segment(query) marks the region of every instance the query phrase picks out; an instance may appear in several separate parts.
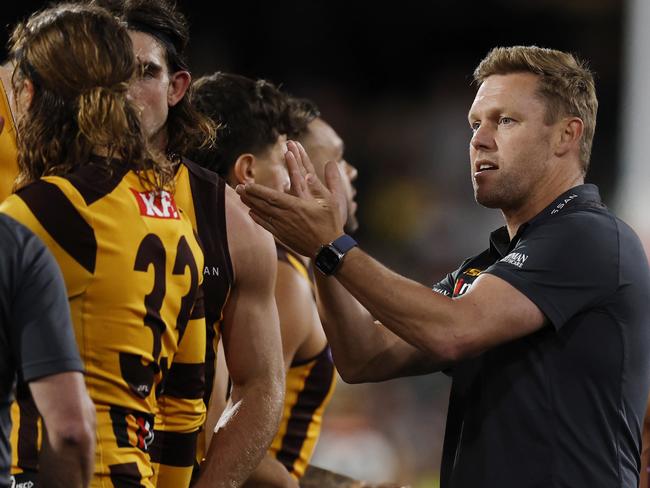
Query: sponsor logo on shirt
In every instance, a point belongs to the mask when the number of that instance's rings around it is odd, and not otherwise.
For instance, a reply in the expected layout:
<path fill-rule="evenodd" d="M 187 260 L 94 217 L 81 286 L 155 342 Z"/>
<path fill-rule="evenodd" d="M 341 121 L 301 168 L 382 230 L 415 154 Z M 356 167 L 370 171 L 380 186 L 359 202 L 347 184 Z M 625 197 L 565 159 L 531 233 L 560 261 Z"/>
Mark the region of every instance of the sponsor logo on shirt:
<path fill-rule="evenodd" d="M 172 195 L 166 191 L 139 192 L 131 188 L 139 207 L 141 215 L 148 217 L 166 219 L 180 219 L 179 212 Z"/>
<path fill-rule="evenodd" d="M 523 268 L 522 267 L 528 258 L 528 255 L 521 253 L 517 252 L 513 252 L 504 257 L 500 261 L 505 263 L 510 264 L 519 268 Z"/>
<path fill-rule="evenodd" d="M 557 213 L 568 203 L 574 199 L 578 197 L 578 195 L 576 194 L 571 194 L 556 206 L 551 212 L 552 215 Z"/>
<path fill-rule="evenodd" d="M 137 447 L 144 451 L 148 451 L 149 447 L 154 439 L 154 433 L 152 424 L 146 419 L 140 416 L 136 416 L 137 434 Z"/>
<path fill-rule="evenodd" d="M 482 271 L 482 270 L 475 268 L 469 268 L 463 272 L 463 274 L 475 277 L 480 275 Z"/>
<path fill-rule="evenodd" d="M 16 481 L 13 475 L 10 478 L 11 484 L 11 488 L 32 488 L 36 485 L 31 481 L 27 481 L 19 483 L 16 483 Z"/>
<path fill-rule="evenodd" d="M 449 296 L 451 294 L 446 290 L 436 286 L 435 286 L 431 289 L 435 292 L 445 296 Z"/>
<path fill-rule="evenodd" d="M 454 290 L 453 295 L 455 298 L 464 294 L 470 289 L 473 284 L 473 280 L 472 282 L 467 282 L 463 279 L 460 279 L 456 282 Z"/>

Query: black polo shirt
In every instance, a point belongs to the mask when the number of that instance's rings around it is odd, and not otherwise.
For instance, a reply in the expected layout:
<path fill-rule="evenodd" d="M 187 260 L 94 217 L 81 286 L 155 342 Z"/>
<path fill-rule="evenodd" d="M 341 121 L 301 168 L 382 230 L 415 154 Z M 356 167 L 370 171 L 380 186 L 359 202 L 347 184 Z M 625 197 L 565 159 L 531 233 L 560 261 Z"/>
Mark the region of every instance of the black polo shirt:
<path fill-rule="evenodd" d="M 11 458 L 9 440 L 11 421 L 9 411 L 13 396 L 13 389 L 16 379 L 28 382 L 57 373 L 83 370 L 71 323 L 65 287 L 59 267 L 43 243 L 29 230 L 9 217 L 0 214 L 0 487 L 10 487 L 9 470 Z"/>
<path fill-rule="evenodd" d="M 606 209 L 594 185 L 582 185 L 568 191 L 521 228 L 511 242 L 504 227 L 491 234 L 490 249 L 464 262 L 462 267 L 434 286 L 434 290 L 448 296 L 459 296 L 466 292 L 480 273 L 489 273 L 505 280 L 529 298 L 545 315 L 549 324 L 529 336 L 495 347 L 480 356 L 457 364 L 450 372 L 453 378 L 441 471 L 442 488 L 557 488 L 636 488 L 638 484 L 642 424 L 650 385 L 650 355 L 646 354 L 650 338 L 650 274 L 646 256 L 635 232 Z"/>

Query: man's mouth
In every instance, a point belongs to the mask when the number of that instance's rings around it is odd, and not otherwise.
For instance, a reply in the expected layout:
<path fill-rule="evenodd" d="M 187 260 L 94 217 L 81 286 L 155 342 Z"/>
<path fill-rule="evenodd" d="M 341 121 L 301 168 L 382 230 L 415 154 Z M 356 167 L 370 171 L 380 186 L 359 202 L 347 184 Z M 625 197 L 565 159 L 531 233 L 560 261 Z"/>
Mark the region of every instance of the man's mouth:
<path fill-rule="evenodd" d="M 495 164 L 490 162 L 484 161 L 479 163 L 478 162 L 475 166 L 475 170 L 476 168 L 475 174 L 478 174 L 486 171 L 497 170 L 498 166 Z"/>

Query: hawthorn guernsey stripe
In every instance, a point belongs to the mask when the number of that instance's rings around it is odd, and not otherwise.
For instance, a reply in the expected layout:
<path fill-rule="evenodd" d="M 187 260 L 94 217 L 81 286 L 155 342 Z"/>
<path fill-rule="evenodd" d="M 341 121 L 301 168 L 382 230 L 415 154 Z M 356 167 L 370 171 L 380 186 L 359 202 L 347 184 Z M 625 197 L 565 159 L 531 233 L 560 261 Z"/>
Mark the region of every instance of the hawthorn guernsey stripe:
<path fill-rule="evenodd" d="M 18 196 L 27 204 L 33 214 L 43 227 L 58 244 L 73 258 L 90 273 L 94 273 L 95 269 L 97 248 L 97 242 L 94 230 L 81 215 L 77 209 L 56 184 L 44 180 L 40 180 L 31 184 L 18 192 Z"/>
<path fill-rule="evenodd" d="M 205 363 L 188 364 L 178 363 L 172 365 L 165 380 L 163 390 L 165 395 L 180 398 L 187 398 L 198 399 L 203 398 L 205 386 Z"/>
<path fill-rule="evenodd" d="M 206 340 L 204 352 L 205 364 L 202 370 L 191 365 L 184 366 L 186 374 L 178 375 L 171 370 L 164 389 L 168 402 L 172 402 L 177 394 L 194 398 L 198 393 L 201 373 L 204 385 L 203 402 L 208 406 L 212 393 L 216 362 L 216 355 L 224 306 L 228 298 L 233 282 L 233 270 L 228 248 L 225 206 L 225 181 L 214 173 L 184 159 L 178 168 L 175 180 L 175 200 L 178 207 L 189 219 L 200 243 L 205 257 L 202 272 L 203 281 L 200 292 L 202 297 L 192 315 L 193 319 L 200 315 L 205 317 L 204 328 Z M 169 440 L 174 441 L 174 437 L 167 437 L 171 429 L 168 421 L 161 426 L 157 425 L 153 448 L 159 452 L 157 485 L 164 488 L 182 486 L 189 477 L 195 461 L 200 464 L 205 453 L 204 436 L 199 434 L 194 445 L 184 441 L 168 454 L 171 448 L 166 445 Z M 179 463 L 173 460 L 177 457 L 184 460 Z"/>
<path fill-rule="evenodd" d="M 327 346 L 315 357 L 300 361 L 293 361 L 287 373 L 284 410 L 277 435 L 272 442 L 269 450 L 286 468 L 294 478 L 298 479 L 303 475 L 315 448 L 320 433 L 323 412 L 329 402 L 335 386 L 336 374 L 329 347 Z M 315 288 L 312 268 L 305 265 L 303 258 L 276 241 L 277 261 L 289 264 L 301 277 L 309 282 L 315 300 Z"/>
<path fill-rule="evenodd" d="M 193 467 L 195 460 L 195 454 L 197 443 L 197 438 L 198 432 L 186 433 L 168 432 L 156 430 L 154 436 L 159 438 L 150 451 L 151 458 L 153 462 L 175 467 Z"/>
<path fill-rule="evenodd" d="M 275 439 L 272 445 L 272 452 L 288 471 L 298 477 L 302 476 L 315 447 L 316 442 L 320 432 L 323 411 L 333 391 L 335 380 L 335 370 L 331 357 L 329 345 L 315 359 L 291 367 L 287 379 L 287 388 L 293 391 L 287 393 L 288 401 L 293 401 L 292 405 L 285 404 L 285 414 L 282 420 L 280 431 L 281 434 L 279 448 Z M 294 391 L 297 395 L 291 394 Z"/>
<path fill-rule="evenodd" d="M 153 439 L 154 415 L 173 419 L 162 424 L 166 430 L 182 433 L 197 433 L 205 419 L 200 373 L 205 354 L 205 323 L 202 318 L 199 288 L 202 281 L 203 255 L 189 218 L 179 211 L 178 218 L 165 218 L 177 207 L 170 192 L 165 202 L 154 199 L 147 202 L 157 208 L 150 215 L 146 203 L 144 212 L 133 192 L 148 195 L 147 176 L 124 170 L 124 165 L 99 161 L 95 158 L 64 177 L 46 177 L 26 187 L 0 204 L 0 210 L 30 228 L 48 246 L 63 273 L 77 344 L 86 369 L 85 382 L 96 409 L 98 446 L 94 482 L 106 486 L 153 486 L 153 472 L 148 450 Z M 34 445 L 33 433 L 17 428 L 11 432 L 17 444 Z M 162 385 L 170 370 L 175 372 L 171 382 L 176 397 L 167 397 Z M 20 472 L 25 449 L 14 452 L 13 469 Z M 178 372 L 193 373 L 185 384 L 175 377 Z"/>

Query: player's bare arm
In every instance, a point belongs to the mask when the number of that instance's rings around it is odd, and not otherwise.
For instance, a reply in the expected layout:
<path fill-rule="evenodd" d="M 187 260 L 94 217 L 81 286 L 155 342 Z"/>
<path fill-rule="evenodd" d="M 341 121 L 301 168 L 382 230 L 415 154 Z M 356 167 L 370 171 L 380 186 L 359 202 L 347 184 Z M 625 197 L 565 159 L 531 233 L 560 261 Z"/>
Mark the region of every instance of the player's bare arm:
<path fill-rule="evenodd" d="M 509 284 L 497 277 L 486 275 L 479 278 L 470 292 L 456 300 L 434 293 L 428 288 L 392 272 L 356 247 L 349 252 L 336 274 L 336 279 L 377 319 L 387 328 L 406 342 L 424 353 L 440 368 L 466 357 L 476 355 L 490 347 L 531 333 L 544 325 L 544 315 L 531 301 Z M 344 199 L 338 170 L 332 162 L 326 166 L 326 188 L 301 160 L 305 154 L 292 150 L 286 161 L 291 168 L 292 185 L 295 195 L 286 195 L 251 183 L 238 188 L 243 201 L 249 206 L 254 220 L 292 248 L 305 255 L 314 256 L 321 245 L 332 241 L 344 233 L 341 208 Z M 356 334 L 359 327 L 345 331 L 349 334 Z M 388 364 L 387 368 L 393 368 L 396 375 L 397 364 Z"/>
<path fill-rule="evenodd" d="M 87 393 L 82 373 L 76 372 L 66 372 L 45 377 L 29 383 L 33 398 L 46 426 L 47 436 L 40 453 L 39 460 L 41 479 L 48 480 L 46 485 L 55 488 L 88 487 L 93 471 L 95 444 L 95 408 Z"/>
<path fill-rule="evenodd" d="M 223 414 L 211 441 L 200 479 L 195 486 L 199 488 L 240 486 L 247 478 L 263 457 L 276 431 L 280 417 L 284 392 L 284 373 L 279 326 L 274 294 L 277 264 L 274 242 L 271 236 L 255 225 L 248 216 L 246 210 L 233 190 L 227 187 L 226 200 L 226 212 L 228 241 L 234 272 L 234 285 L 224 312 L 223 337 L 225 355 L 232 382 L 232 404 Z"/>
<path fill-rule="evenodd" d="M 303 277 L 291 266 L 284 262 L 278 262 L 278 269 L 275 294 L 280 321 L 285 373 L 289 369 L 296 355 L 303 357 L 315 356 L 321 350 L 324 339 L 315 338 L 318 343 L 314 349 L 314 344 L 310 344 L 310 336 L 315 329 L 320 331 L 320 321 L 309 282 Z M 258 467 L 244 485 L 249 488 L 256 487 L 268 487 L 281 488 L 298 487 L 297 481 L 291 477 L 286 468 L 271 454 L 267 453 Z"/>

